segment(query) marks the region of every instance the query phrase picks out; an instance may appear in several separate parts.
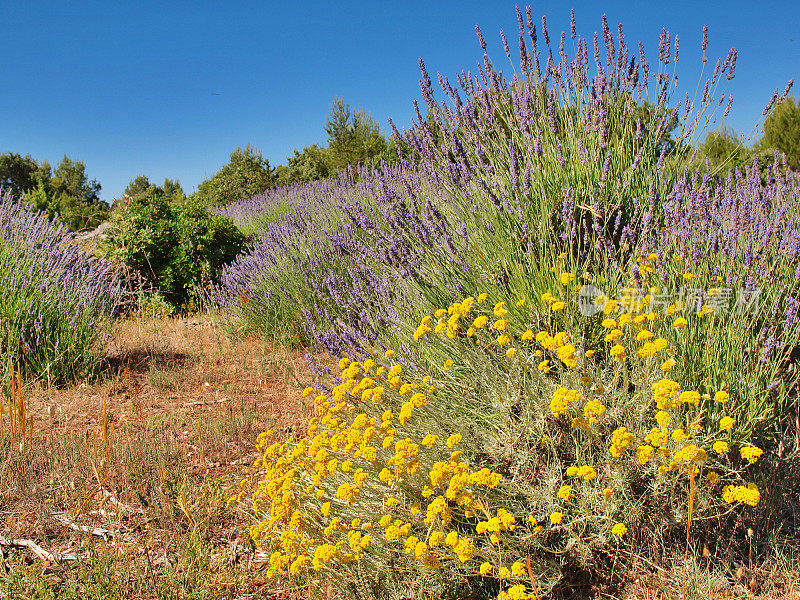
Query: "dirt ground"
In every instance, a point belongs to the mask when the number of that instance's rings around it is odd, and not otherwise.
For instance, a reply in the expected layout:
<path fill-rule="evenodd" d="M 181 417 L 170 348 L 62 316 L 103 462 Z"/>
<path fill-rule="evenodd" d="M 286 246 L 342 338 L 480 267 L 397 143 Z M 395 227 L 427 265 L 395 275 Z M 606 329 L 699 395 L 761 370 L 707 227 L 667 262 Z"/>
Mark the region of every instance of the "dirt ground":
<path fill-rule="evenodd" d="M 0 535 L 7 541 L 33 542 L 38 548 L 0 544 L 0 589 L 7 584 L 11 595 L 27 590 L 21 597 L 51 597 L 34 591 L 39 585 L 61 591 L 52 597 L 67 597 L 71 584 L 77 591 L 74 565 L 91 562 L 95 577 L 103 578 L 104 561 L 111 557 L 129 574 L 138 570 L 149 576 L 130 575 L 119 590 L 109 581 L 107 597 L 181 597 L 185 587 L 197 588 L 191 577 L 203 578 L 210 596 L 238 598 L 293 595 L 304 587 L 264 581 L 257 576 L 265 557 L 248 543 L 247 528 L 253 521 L 245 506 L 226 507 L 226 499 L 241 488 L 256 485 L 255 440 L 259 432 L 271 428 L 284 439 L 303 429 L 310 415 L 299 393 L 312 376 L 301 353 L 273 347 L 251 338 L 232 343 L 210 316 L 125 320 L 106 349 L 102 375 L 94 382 L 56 390 L 25 382 L 26 434 L 16 436 L 0 469 Z M 187 555 L 206 553 L 203 575 L 198 564 L 187 562 Z M 185 581 L 176 588 L 168 582 L 183 571 Z"/>

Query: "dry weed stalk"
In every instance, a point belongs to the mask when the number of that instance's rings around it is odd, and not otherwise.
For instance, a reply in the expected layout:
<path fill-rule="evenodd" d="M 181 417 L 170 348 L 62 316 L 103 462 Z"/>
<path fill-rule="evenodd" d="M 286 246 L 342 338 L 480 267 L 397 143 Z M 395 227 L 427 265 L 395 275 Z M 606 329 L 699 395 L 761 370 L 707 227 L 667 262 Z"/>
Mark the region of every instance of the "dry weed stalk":
<path fill-rule="evenodd" d="M 23 390 L 21 369 L 20 365 L 12 363 L 10 368 L 11 372 L 10 379 L 10 395 L 5 402 L 8 406 L 8 411 L 9 431 L 12 438 L 19 435 L 21 444 L 24 444 L 27 431 L 29 440 L 32 441 L 33 421 L 33 416 L 28 417 L 26 413 L 27 407 L 27 403 Z M 4 421 L 4 403 L 0 401 L 0 438 L 3 435 L 5 426 Z"/>

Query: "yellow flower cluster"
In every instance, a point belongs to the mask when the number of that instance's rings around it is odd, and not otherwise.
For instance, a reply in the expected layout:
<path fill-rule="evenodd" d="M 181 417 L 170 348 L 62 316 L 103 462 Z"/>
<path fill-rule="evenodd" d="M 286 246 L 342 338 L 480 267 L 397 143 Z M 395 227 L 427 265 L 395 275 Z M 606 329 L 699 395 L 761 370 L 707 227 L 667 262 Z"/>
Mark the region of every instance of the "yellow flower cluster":
<path fill-rule="evenodd" d="M 609 452 L 613 457 L 620 457 L 627 447 L 634 441 L 635 437 L 633 433 L 629 432 L 625 426 L 621 426 L 612 433 L 612 443 L 609 449 Z"/>
<path fill-rule="evenodd" d="M 732 417 L 721 418 L 718 431 L 700 432 L 711 419 L 706 406 L 712 395 L 684 389 L 677 382 L 662 375 L 678 364 L 674 359 L 645 360 L 669 349 L 667 341 L 653 333 L 659 331 L 655 313 L 620 312 L 621 303 L 606 301 L 602 323 L 610 357 L 625 365 L 613 365 L 598 349 L 599 361 L 578 360 L 586 341 L 562 331 L 533 333 L 531 322 L 518 326 L 523 300 L 480 307 L 486 294 L 450 305 L 422 318 L 412 338 L 445 347 L 450 355 L 440 353 L 429 377 L 415 379 L 392 361 L 394 350 L 360 362 L 344 358 L 339 361 L 341 380 L 330 392 L 313 398 L 316 411 L 305 436 L 291 442 L 268 443 L 270 434 L 259 435 L 258 442 L 263 479 L 253 494 L 253 509 L 261 521 L 251 529 L 252 538 L 271 552 L 268 575 L 339 568 L 367 557 L 394 553 L 426 569 L 448 568 L 501 579 L 525 577 L 524 565 L 506 558 L 519 550 L 519 541 L 545 529 L 532 514 L 519 523 L 514 514 L 502 506 L 502 498 L 515 484 L 485 465 L 470 465 L 461 433 L 441 430 L 442 402 L 449 398 L 435 390 L 461 391 L 461 387 L 447 387 L 469 370 L 469 356 L 455 354 L 463 341 L 470 344 L 467 349 L 499 362 L 505 370 L 530 368 L 539 398 L 551 396 L 549 411 L 556 419 L 571 412 L 572 428 L 548 418 L 542 421 L 558 428 L 558 434 L 605 447 L 607 432 L 613 430 L 608 451 L 612 458 L 621 458 L 630 447 L 636 460 L 610 460 L 606 454 L 598 463 L 568 466 L 565 480 L 554 484 L 554 504 L 536 509 L 538 518 L 570 531 L 584 518 L 573 514 L 592 505 L 608 512 L 597 520 L 620 539 L 635 525 L 620 523 L 620 499 L 625 497 L 625 484 L 608 481 L 612 471 L 621 467 L 638 469 L 648 478 L 689 475 L 695 485 L 722 487 L 722 500 L 755 506 L 761 497 L 755 485 L 733 485 L 739 475 L 727 466 L 732 448 L 751 464 L 763 454 L 760 448 L 731 441 Z M 638 421 L 620 421 L 619 397 L 602 386 L 609 363 L 616 378 L 609 385 L 615 393 L 623 379 L 625 396 L 650 388 L 655 408 L 652 429 L 639 432 Z M 499 598 L 528 598 L 524 585 L 515 585 L 500 594 Z M 549 293 L 541 297 L 555 312 L 564 308 L 563 302 Z M 634 366 L 659 375 L 643 380 L 632 375 Z M 721 406 L 731 399 L 727 391 L 717 391 L 712 397 Z M 559 275 L 563 288 L 575 281 L 571 272 Z M 635 309 L 644 311 L 652 299 L 644 296 Z M 579 461 L 593 461 L 600 455 L 587 453 Z M 302 395 L 309 398 L 318 392 L 307 386 Z M 559 320 L 570 316 L 562 314 L 545 318 Z"/>
<path fill-rule="evenodd" d="M 531 595 L 527 593 L 525 585 L 519 584 L 510 587 L 507 591 L 501 591 L 498 595 L 498 600 L 528 600 L 538 598 L 538 595 Z"/>
<path fill-rule="evenodd" d="M 570 477 L 578 477 L 583 478 L 588 481 L 594 480 L 597 476 L 597 472 L 592 466 L 586 465 L 580 466 L 582 467 L 572 466 L 568 467 L 566 471 L 566 475 Z"/>
<path fill-rule="evenodd" d="M 753 446 L 745 446 L 740 449 L 740 454 L 743 459 L 747 460 L 750 464 L 754 464 L 763 452 L 760 448 Z"/>
<path fill-rule="evenodd" d="M 671 408 L 675 408 L 678 404 L 678 398 L 680 391 L 680 385 L 674 381 L 666 379 L 662 379 L 652 385 L 652 390 L 657 408 L 661 411 Z"/>
<path fill-rule="evenodd" d="M 266 473 L 253 497 L 253 510 L 265 518 L 250 530 L 254 540 L 272 549 L 268 576 L 284 571 L 294 575 L 305 569 L 320 570 L 357 561 L 367 552 L 394 545 L 433 570 L 450 560 L 467 565 L 476 551 L 476 541 L 454 530 L 447 531 L 458 513 L 459 522 L 473 518 L 478 535 L 486 535 L 493 546 L 501 543 L 501 534 L 515 531 L 516 516 L 502 508 L 484 521 L 477 516 L 485 510 L 476 500 L 476 490 L 497 488 L 503 476 L 485 467 L 472 470 L 456 448 L 462 442 L 462 434 L 454 433 L 442 444 L 438 433 L 428 433 L 419 439 L 400 432 L 429 402 L 425 393 L 413 391 L 422 384 L 404 380 L 401 365 L 380 365 L 371 358 L 363 363 L 341 359 L 342 382 L 333 388 L 329 396 L 318 394 L 313 402 L 319 414 L 310 420 L 307 436 L 294 443 L 278 442 L 268 445 L 269 432 L 259 435 L 258 447 L 262 454 L 257 463 Z M 384 506 L 397 515 L 385 514 L 378 520 L 384 534 L 375 537 L 370 516 L 380 509 L 363 505 L 370 500 L 361 498 L 365 486 L 396 490 L 385 495 Z M 369 402 L 366 407 L 389 400 L 382 394 L 375 400 L 374 389 L 394 389 L 395 398 L 408 398 L 396 415 L 390 406 L 376 416 L 356 411 L 357 402 Z M 408 504 L 401 490 L 417 484 L 428 504 Z M 521 578 L 521 563 L 515 563 L 509 572 Z M 450 455 L 448 460 L 435 460 L 445 447 Z M 313 389 L 303 391 L 307 397 L 314 393 Z"/>
<path fill-rule="evenodd" d="M 550 404 L 550 409 L 553 415 L 557 417 L 569 411 L 570 405 L 572 403 L 578 402 L 583 396 L 582 392 L 578 390 L 572 390 L 565 388 L 558 388 L 555 392 Z"/>
<path fill-rule="evenodd" d="M 729 485 L 724 487 L 722 495 L 723 499 L 728 503 L 739 502 L 754 507 L 760 502 L 760 492 L 758 488 L 753 482 L 745 486 L 735 486 Z"/>
<path fill-rule="evenodd" d="M 514 531 L 516 520 L 513 514 L 503 509 L 499 509 L 497 515 L 488 519 L 487 521 L 479 521 L 476 526 L 476 531 L 479 535 L 489 533 L 491 544 L 498 544 L 500 540 L 500 533 L 506 531 Z"/>
<path fill-rule="evenodd" d="M 628 529 L 623 523 L 616 523 L 612 528 L 612 534 L 619 537 L 623 537 L 627 533 Z"/>

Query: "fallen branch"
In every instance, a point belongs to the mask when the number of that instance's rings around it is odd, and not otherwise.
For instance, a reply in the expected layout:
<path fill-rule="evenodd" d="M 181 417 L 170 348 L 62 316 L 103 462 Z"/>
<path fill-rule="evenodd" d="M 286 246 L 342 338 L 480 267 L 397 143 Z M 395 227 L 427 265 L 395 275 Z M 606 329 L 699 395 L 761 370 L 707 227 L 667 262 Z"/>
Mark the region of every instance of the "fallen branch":
<path fill-rule="evenodd" d="M 64 561 L 73 561 L 78 560 L 76 556 L 68 554 L 58 556 L 51 553 L 46 550 L 33 541 L 26 539 L 7 539 L 0 534 L 0 546 L 9 548 L 28 549 L 41 560 L 49 562 L 56 566 L 50 568 L 50 572 L 62 571 L 66 570 L 59 564 Z"/>
<path fill-rule="evenodd" d="M 77 524 L 70 521 L 61 515 L 53 514 L 52 516 L 56 521 L 69 528 L 79 532 L 85 533 L 99 537 L 102 537 L 106 542 L 113 535 L 113 531 L 97 527 L 87 526 Z"/>
<path fill-rule="evenodd" d="M 228 398 L 223 398 L 219 400 L 197 401 L 185 403 L 184 402 L 184 406 L 196 406 L 205 405 L 218 404 L 228 402 Z"/>

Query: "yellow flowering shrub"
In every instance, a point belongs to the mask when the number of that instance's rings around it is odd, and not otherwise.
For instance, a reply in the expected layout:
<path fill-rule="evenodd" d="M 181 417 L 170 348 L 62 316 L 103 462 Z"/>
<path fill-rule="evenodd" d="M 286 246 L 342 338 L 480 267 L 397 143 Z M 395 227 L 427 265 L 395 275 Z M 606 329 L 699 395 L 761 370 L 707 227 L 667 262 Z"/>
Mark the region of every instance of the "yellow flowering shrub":
<path fill-rule="evenodd" d="M 651 333 L 657 323 L 645 306 L 624 313 L 618 304 L 602 314 L 602 328 L 620 332 L 610 340 L 545 326 L 554 313 L 515 298 L 484 305 L 470 297 L 425 316 L 407 332 L 410 351 L 373 352 L 362 363 L 343 356 L 336 385 L 318 384 L 313 401 L 316 411 L 304 435 L 292 441 L 271 440 L 269 435 L 259 436 L 261 480 L 251 499 L 257 522 L 249 531 L 255 543 L 270 553 L 268 574 L 293 576 L 309 571 L 328 575 L 341 586 L 364 585 L 363 572 L 415 580 L 441 592 L 487 579 L 499 598 L 524 597 L 531 582 L 523 562 L 529 559 L 539 593 L 550 589 L 569 565 L 562 557 L 567 545 L 611 551 L 620 544 L 648 543 L 657 530 L 687 527 L 691 488 L 694 520 L 720 514 L 733 505 L 751 507 L 759 504 L 760 490 L 746 478 L 748 466 L 758 460 L 762 450 L 731 435 L 734 424 L 710 417 L 705 398 L 729 409 L 737 400 L 725 390 L 686 390 L 662 368 L 672 343 Z M 592 552 L 573 551 L 570 560 L 591 560 Z M 543 298 L 544 305 L 554 305 L 553 297 Z M 651 343 L 651 351 L 636 352 Z"/>

